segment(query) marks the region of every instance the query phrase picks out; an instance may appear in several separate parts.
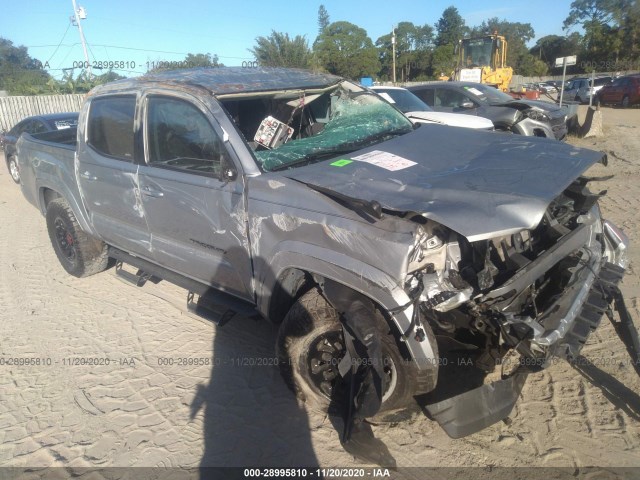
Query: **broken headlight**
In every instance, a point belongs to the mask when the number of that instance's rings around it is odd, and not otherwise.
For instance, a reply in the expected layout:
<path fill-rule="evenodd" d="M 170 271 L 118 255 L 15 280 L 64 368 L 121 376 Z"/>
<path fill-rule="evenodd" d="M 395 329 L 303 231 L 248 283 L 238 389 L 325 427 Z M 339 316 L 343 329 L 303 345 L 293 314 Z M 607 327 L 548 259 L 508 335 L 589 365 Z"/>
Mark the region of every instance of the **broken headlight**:
<path fill-rule="evenodd" d="M 446 259 L 446 248 L 444 242 L 437 232 L 435 232 L 420 225 L 416 230 L 416 232 L 414 248 L 409 258 L 408 274 L 427 267 L 431 270 L 444 268 L 444 263 Z"/>
<path fill-rule="evenodd" d="M 549 122 L 550 121 L 550 117 L 545 113 L 539 110 L 535 109 L 530 109 L 523 112 L 527 117 L 533 120 Z"/>

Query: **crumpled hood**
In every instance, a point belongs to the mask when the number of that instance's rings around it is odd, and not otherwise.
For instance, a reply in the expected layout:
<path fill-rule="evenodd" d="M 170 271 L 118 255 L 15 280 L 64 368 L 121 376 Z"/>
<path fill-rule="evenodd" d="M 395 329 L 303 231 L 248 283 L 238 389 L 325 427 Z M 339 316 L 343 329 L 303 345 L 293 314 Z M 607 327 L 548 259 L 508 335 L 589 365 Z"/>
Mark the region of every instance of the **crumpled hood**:
<path fill-rule="evenodd" d="M 410 133 L 345 156 L 282 172 L 284 176 L 311 185 L 322 187 L 356 199 L 379 202 L 383 208 L 403 212 L 412 210 L 444 225 L 474 241 L 514 233 L 523 229 L 531 229 L 537 226 L 550 202 L 588 168 L 606 157 L 603 153 L 575 147 L 549 139 L 511 135 L 430 124 L 429 128 L 421 127 Z M 374 151 L 387 152 L 415 163 L 405 168 L 393 170 L 400 163 L 379 156 L 376 161 L 383 160 L 381 166 L 352 158 Z"/>

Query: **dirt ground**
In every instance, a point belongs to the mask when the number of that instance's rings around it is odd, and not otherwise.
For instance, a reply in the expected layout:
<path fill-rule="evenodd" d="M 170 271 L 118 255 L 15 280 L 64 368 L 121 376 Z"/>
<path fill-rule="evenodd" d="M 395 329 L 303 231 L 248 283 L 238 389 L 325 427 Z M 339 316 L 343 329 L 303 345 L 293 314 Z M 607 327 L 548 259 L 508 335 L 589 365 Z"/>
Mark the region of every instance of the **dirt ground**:
<path fill-rule="evenodd" d="M 0 175 L 0 466 L 26 467 L 231 466 L 291 466 L 353 467 L 365 465 L 345 452 L 330 421 L 299 408 L 274 367 L 263 360 L 272 358 L 276 330 L 266 323 L 239 317 L 220 328 L 185 313 L 186 292 L 165 282 L 137 288 L 120 280 L 113 270 L 85 279 L 67 276 L 56 260 L 47 235 L 44 218 L 24 199 L 1 162 Z M 640 380 L 607 318 L 582 352 L 588 361 L 574 368 L 560 361 L 538 376 L 530 376 L 508 424 L 502 422 L 464 439 L 452 440 L 433 422 L 420 412 L 404 423 L 373 426 L 376 437 L 385 443 L 401 469 L 392 478 L 424 478 L 425 467 L 479 467 L 487 479 L 496 467 L 567 467 L 572 476 L 585 472 L 584 467 L 597 467 L 588 478 L 610 478 L 612 467 L 640 467 Z M 622 287 L 633 319 L 640 328 L 640 229 L 640 110 L 602 109 L 605 137 L 568 140 L 574 145 L 607 151 L 610 167 L 595 166 L 588 174 L 596 176 L 614 174 L 614 178 L 594 185 L 596 190 L 608 190 L 601 204 L 605 215 L 626 231 L 632 243 L 631 264 Z M 33 359 L 31 365 L 9 366 L 1 362 L 10 358 Z M 449 478 L 446 473 L 435 471 L 428 478 Z"/>

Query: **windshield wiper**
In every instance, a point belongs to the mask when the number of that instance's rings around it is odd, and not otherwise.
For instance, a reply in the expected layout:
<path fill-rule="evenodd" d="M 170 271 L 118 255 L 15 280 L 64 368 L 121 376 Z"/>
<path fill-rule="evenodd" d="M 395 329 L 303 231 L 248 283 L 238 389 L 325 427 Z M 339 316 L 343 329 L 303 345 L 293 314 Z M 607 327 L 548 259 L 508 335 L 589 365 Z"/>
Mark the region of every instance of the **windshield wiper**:
<path fill-rule="evenodd" d="M 310 153 L 297 160 L 272 167 L 269 171 L 278 171 L 283 170 L 303 164 L 321 160 L 352 152 L 359 148 L 348 147 L 348 148 L 325 150 Z"/>

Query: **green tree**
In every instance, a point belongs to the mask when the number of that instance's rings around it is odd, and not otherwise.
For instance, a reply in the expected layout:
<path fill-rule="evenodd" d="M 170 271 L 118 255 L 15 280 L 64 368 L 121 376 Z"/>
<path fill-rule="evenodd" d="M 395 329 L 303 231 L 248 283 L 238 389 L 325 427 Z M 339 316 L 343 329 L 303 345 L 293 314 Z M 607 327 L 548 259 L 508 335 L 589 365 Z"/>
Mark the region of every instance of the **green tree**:
<path fill-rule="evenodd" d="M 581 45 L 582 39 L 580 33 L 574 32 L 566 36 L 554 35 L 548 35 L 537 40 L 536 44 L 530 49 L 529 53 L 543 62 L 551 69 L 555 68 L 555 59 L 566 56 L 577 55 L 581 49 Z M 569 74 L 577 73 L 582 71 L 578 65 L 566 67 Z"/>
<path fill-rule="evenodd" d="M 634 65 L 639 69 L 640 61 L 640 2 L 637 0 L 633 0 L 627 10 L 621 24 L 622 30 L 622 46 L 621 51 L 624 52 L 628 68 L 623 69 L 630 69 Z"/>
<path fill-rule="evenodd" d="M 429 66 L 430 53 L 433 42 L 433 28 L 429 25 L 417 26 L 410 22 L 400 22 L 395 29 L 396 35 L 396 67 L 401 81 L 409 81 L 426 74 Z M 389 79 L 393 78 L 392 70 L 393 58 L 392 33 L 378 37 L 375 44 L 378 49 L 378 53 L 381 64 L 381 75 L 385 78 Z"/>
<path fill-rule="evenodd" d="M 349 22 L 339 21 L 330 24 L 316 40 L 314 44 L 314 51 L 321 66 L 331 73 L 354 79 L 377 74 L 380 69 L 380 64 L 376 48 L 365 30 Z"/>
<path fill-rule="evenodd" d="M 619 60 L 625 36 L 625 32 L 621 25 L 626 22 L 629 12 L 633 11 L 636 0 L 574 0 L 571 4 L 571 8 L 569 14 L 563 23 L 563 29 L 567 30 L 578 25 L 584 29 L 583 44 L 583 52 L 581 56 L 581 62 L 613 62 Z"/>
<path fill-rule="evenodd" d="M 29 56 L 27 47 L 21 46 L 14 46 L 10 40 L 0 37 L 0 90 L 6 90 L 12 95 L 33 95 L 49 91 L 48 83 L 51 77 L 44 69 L 40 61 Z"/>
<path fill-rule="evenodd" d="M 330 18 L 328 13 L 325 7 L 321 4 L 318 10 L 318 35 L 322 34 L 325 29 L 329 26 L 330 22 Z"/>
<path fill-rule="evenodd" d="M 282 33 L 273 31 L 269 37 L 258 37 L 256 40 L 256 46 L 249 50 L 255 57 L 258 62 L 261 66 L 276 67 L 286 67 L 309 68 L 311 64 L 312 56 L 308 43 L 304 36 L 297 35 L 295 38 L 291 39 L 287 33 Z"/>
<path fill-rule="evenodd" d="M 454 69 L 456 63 L 454 51 L 454 45 L 440 45 L 434 49 L 431 59 L 431 67 L 430 72 L 433 77 L 438 77 L 443 74 L 446 76 L 450 76 Z"/>
<path fill-rule="evenodd" d="M 442 16 L 435 25 L 437 33 L 435 42 L 436 46 L 449 45 L 456 45 L 468 32 L 468 30 L 463 19 L 460 15 L 456 7 L 451 6 L 444 10 Z"/>

